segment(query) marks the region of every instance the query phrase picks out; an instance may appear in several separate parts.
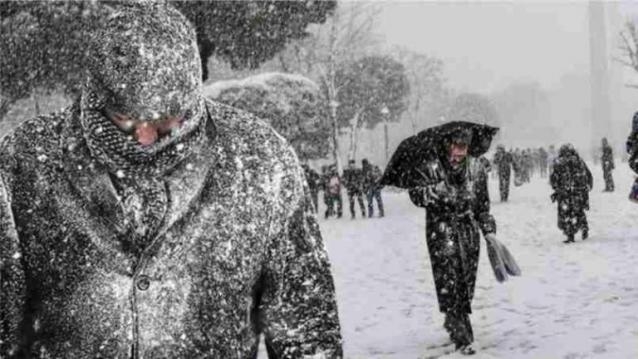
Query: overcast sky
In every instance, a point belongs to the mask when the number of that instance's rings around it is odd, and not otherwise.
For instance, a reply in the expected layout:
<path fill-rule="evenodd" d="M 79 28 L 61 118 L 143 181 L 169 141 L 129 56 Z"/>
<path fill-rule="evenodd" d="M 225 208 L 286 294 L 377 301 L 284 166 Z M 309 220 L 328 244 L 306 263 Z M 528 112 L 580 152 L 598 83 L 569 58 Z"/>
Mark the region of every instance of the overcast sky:
<path fill-rule="evenodd" d="M 499 89 L 515 80 L 536 80 L 546 88 L 555 85 L 562 75 L 569 72 L 589 72 L 587 1 L 537 2 L 522 1 L 508 2 L 436 2 L 414 1 L 390 1 L 382 3 L 378 29 L 389 44 L 403 45 L 412 49 L 439 57 L 445 61 L 447 75 L 452 86 L 462 90 L 488 92 Z M 608 12 L 626 11 L 634 6 L 626 2 L 619 5 L 607 4 Z M 610 32 L 616 30 L 611 23 Z M 608 16 L 614 18 L 611 12 Z"/>

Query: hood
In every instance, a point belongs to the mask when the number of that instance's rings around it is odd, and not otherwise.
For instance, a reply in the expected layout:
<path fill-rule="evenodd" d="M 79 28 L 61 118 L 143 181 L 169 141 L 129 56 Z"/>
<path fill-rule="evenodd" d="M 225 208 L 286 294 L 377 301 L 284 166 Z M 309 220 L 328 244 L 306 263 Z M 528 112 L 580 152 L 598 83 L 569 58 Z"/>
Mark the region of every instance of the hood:
<path fill-rule="evenodd" d="M 155 3 L 118 3 L 111 8 L 108 16 L 92 35 L 94 40 L 89 50 L 93 60 L 89 65 L 89 89 L 98 92 L 107 99 L 105 106 L 118 112 L 126 114 L 136 119 L 146 121 L 160 120 L 165 116 L 184 116 L 196 109 L 202 98 L 202 71 L 195 33 L 187 19 L 171 6 Z"/>

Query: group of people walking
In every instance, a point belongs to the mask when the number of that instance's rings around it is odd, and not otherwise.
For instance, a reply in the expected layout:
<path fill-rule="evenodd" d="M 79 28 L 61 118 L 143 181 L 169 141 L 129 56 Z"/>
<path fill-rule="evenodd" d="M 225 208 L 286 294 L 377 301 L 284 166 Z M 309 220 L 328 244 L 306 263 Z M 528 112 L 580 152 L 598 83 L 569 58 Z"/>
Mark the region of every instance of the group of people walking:
<path fill-rule="evenodd" d="M 360 214 L 362 218 L 371 217 L 375 215 L 374 205 L 375 201 L 379 217 L 385 217 L 385 212 L 381 193 L 382 187 L 379 183 L 382 173 L 379 167 L 370 163 L 367 159 L 362 159 L 360 168 L 356 166 L 356 161 L 350 160 L 346 169 L 340 175 L 336 165 L 323 166 L 321 176 L 307 164 L 303 165 L 313 201 L 315 211 L 319 214 L 319 192 L 323 190 L 323 196 L 325 207 L 324 218 L 336 217 L 341 218 L 343 214 L 342 190 L 344 188 L 348 197 L 351 219 L 357 218 L 356 204 L 358 204 Z M 364 197 L 368 205 L 364 204 Z"/>
<path fill-rule="evenodd" d="M 588 239 L 589 228 L 585 211 L 589 210 L 589 193 L 593 186 L 593 178 L 589 169 L 584 161 L 571 144 L 564 144 L 557 153 L 552 144 L 547 151 L 542 147 L 535 151 L 525 150 L 506 151 L 503 146 L 498 146 L 493 161 L 499 180 L 500 199 L 503 203 L 508 201 L 509 196 L 511 172 L 516 173 L 515 177 L 524 179 L 519 182 L 515 181 L 516 186 L 528 181 L 531 173 L 537 173 L 542 177 L 546 177 L 549 173 L 549 182 L 554 192 L 551 196 L 552 202 L 557 202 L 558 222 L 558 227 L 566 236 L 565 243 L 574 242 L 575 233 L 581 231 L 582 239 Z M 613 192 L 615 187 L 612 172 L 615 167 L 613 151 L 606 138 L 601 140 L 600 159 L 605 185 L 604 192 Z"/>

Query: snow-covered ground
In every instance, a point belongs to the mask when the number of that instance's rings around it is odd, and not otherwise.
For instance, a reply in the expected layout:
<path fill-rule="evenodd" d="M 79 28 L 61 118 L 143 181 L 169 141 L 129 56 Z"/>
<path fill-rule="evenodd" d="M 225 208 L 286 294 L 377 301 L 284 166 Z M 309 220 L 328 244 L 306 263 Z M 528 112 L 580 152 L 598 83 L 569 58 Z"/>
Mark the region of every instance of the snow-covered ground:
<path fill-rule="evenodd" d="M 498 203 L 497 180 L 491 179 L 492 211 L 498 223 L 498 238 L 507 245 L 521 266 L 524 275 L 500 284 L 495 281 L 483 244 L 472 318 L 478 353 L 474 358 L 528 358 L 539 359 L 562 358 L 638 358 L 638 205 L 628 201 L 627 197 L 633 178 L 626 164 L 620 162 L 615 173 L 616 193 L 602 193 L 603 183 L 600 167 L 591 167 L 595 182 L 591 195 L 590 236 L 588 240 L 566 245 L 556 225 L 556 208 L 549 200 L 550 188 L 546 179 L 534 178 L 530 184 L 512 189 L 510 203 Z M 424 211 L 411 205 L 406 193 L 392 193 L 385 191 L 386 218 L 350 220 L 347 198 L 344 198 L 344 218 L 319 220 L 333 266 L 338 298 L 346 358 L 457 358 L 442 326 L 442 316 L 438 311 L 424 235 Z"/>

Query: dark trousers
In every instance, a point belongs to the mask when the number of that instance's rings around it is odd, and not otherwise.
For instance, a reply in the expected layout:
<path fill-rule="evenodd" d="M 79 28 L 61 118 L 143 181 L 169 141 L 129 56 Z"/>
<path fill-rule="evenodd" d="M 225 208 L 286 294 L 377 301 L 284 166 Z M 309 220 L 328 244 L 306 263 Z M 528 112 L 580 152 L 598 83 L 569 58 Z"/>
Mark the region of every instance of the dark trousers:
<path fill-rule="evenodd" d="M 368 206 L 368 217 L 373 217 L 374 213 L 374 201 L 376 198 L 377 205 L 379 212 L 379 214 L 382 218 L 384 215 L 384 209 L 383 202 L 380 189 L 369 189 L 366 194 Z"/>
<path fill-rule="evenodd" d="M 451 311 L 445 313 L 445 320 L 444 327 L 448 332 L 451 340 L 457 348 L 462 346 L 471 344 L 474 340 L 472 326 L 469 318 L 469 314 Z"/>
<path fill-rule="evenodd" d="M 503 203 L 507 201 L 509 196 L 510 178 L 511 172 L 509 171 L 501 171 L 503 172 L 499 172 L 499 185 L 500 199 Z"/>
<path fill-rule="evenodd" d="M 615 188 L 611 169 L 607 169 L 606 171 L 605 169 L 603 170 L 605 185 L 605 191 L 614 191 L 614 187 Z"/>
<path fill-rule="evenodd" d="M 315 189 L 310 189 L 311 197 L 313 202 L 315 213 L 318 213 L 318 193 L 319 191 Z"/>
<path fill-rule="evenodd" d="M 342 199 L 341 194 L 335 194 L 327 193 L 324 198 L 326 203 L 325 219 L 335 214 L 335 203 L 336 205 L 336 213 L 338 218 L 342 218 Z"/>
<path fill-rule="evenodd" d="M 586 206 L 583 202 L 583 199 L 577 196 L 567 198 L 558 201 L 558 226 L 563 232 L 563 233 L 569 237 L 573 235 L 580 230 L 584 232 L 588 232 L 588 223 L 585 211 Z"/>
<path fill-rule="evenodd" d="M 363 194 L 362 192 L 358 190 L 353 190 L 355 191 L 348 191 L 348 195 L 350 211 L 351 215 L 353 218 L 356 216 L 355 211 L 355 196 L 357 199 L 361 212 L 362 217 L 366 217 L 366 213 L 363 198 Z"/>

